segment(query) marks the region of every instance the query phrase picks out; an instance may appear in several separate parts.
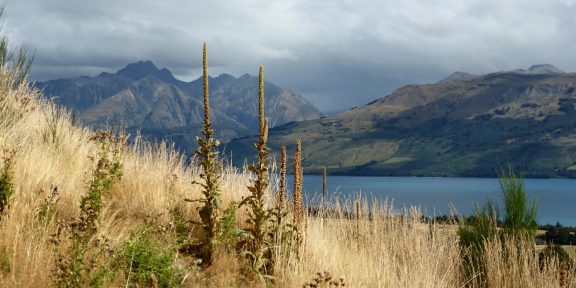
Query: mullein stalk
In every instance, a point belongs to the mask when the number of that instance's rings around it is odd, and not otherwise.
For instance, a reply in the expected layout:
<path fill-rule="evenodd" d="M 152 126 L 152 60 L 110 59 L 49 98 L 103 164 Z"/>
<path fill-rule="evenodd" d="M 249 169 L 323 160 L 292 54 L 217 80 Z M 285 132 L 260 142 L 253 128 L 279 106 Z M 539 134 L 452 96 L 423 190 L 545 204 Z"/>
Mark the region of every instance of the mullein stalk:
<path fill-rule="evenodd" d="M 199 214 L 205 237 L 202 247 L 202 255 L 206 263 L 210 264 L 214 253 L 216 239 L 218 232 L 218 212 L 220 208 L 220 168 L 218 160 L 218 152 L 215 150 L 219 142 L 213 138 L 213 130 L 210 116 L 209 97 L 208 69 L 207 60 L 207 46 L 204 42 L 203 51 L 203 71 L 204 117 L 202 134 L 205 138 L 196 137 L 199 147 L 195 154 L 200 160 L 200 165 L 202 169 L 201 178 L 204 183 L 200 183 L 204 199 L 199 200 L 203 205 L 199 210 Z"/>
<path fill-rule="evenodd" d="M 323 215 L 325 211 L 325 205 L 327 194 L 327 168 L 325 167 L 323 167 L 323 175 L 322 173 L 323 179 L 322 195 L 321 204 L 321 208 L 320 206 L 321 214 Z"/>
<path fill-rule="evenodd" d="M 283 208 L 285 204 L 286 198 L 286 177 L 287 167 L 286 163 L 287 163 L 286 147 L 283 143 L 280 148 L 281 159 L 280 176 L 280 190 L 277 196 L 277 207 L 279 210 Z"/>
<path fill-rule="evenodd" d="M 290 258 L 287 255 L 291 252 L 293 237 L 295 235 L 292 230 L 293 226 L 286 222 L 289 213 L 286 204 L 286 173 L 287 165 L 286 148 L 283 143 L 280 148 L 280 189 L 276 194 L 276 207 L 271 210 L 274 235 L 274 248 L 272 256 L 273 266 L 275 271 L 284 269 L 283 265 L 287 264 L 286 260 Z"/>
<path fill-rule="evenodd" d="M 268 120 L 264 118 L 264 73 L 262 65 L 259 72 L 259 104 L 258 108 L 259 120 L 259 136 L 258 141 L 255 145 L 258 155 L 257 163 L 249 166 L 249 171 L 253 173 L 256 177 L 248 188 L 252 195 L 245 198 L 239 205 L 249 205 L 249 217 L 247 221 L 250 227 L 248 231 L 251 237 L 251 247 L 245 254 L 249 255 L 252 261 L 252 271 L 259 275 L 266 274 L 266 265 L 270 263 L 270 259 L 265 258 L 265 254 L 269 248 L 270 242 L 268 238 L 270 233 L 268 225 L 271 215 L 270 210 L 265 207 L 265 194 L 269 185 L 268 164 L 268 149 L 267 145 L 268 129 Z"/>
<path fill-rule="evenodd" d="M 301 224 L 303 220 L 302 192 L 302 177 L 301 154 L 301 141 L 302 140 L 298 139 L 296 145 L 296 150 L 294 160 L 294 193 L 293 197 L 294 205 L 294 223 L 297 225 Z"/>

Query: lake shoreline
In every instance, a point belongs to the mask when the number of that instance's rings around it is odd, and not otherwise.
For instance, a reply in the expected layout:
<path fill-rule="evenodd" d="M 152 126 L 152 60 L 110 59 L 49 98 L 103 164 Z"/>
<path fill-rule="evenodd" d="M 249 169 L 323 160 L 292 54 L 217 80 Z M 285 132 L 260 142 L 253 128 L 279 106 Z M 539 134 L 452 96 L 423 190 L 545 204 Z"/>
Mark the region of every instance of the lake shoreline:
<path fill-rule="evenodd" d="M 340 176 L 332 175 L 327 178 L 328 197 L 337 198 L 343 200 L 352 199 L 360 194 L 368 201 L 387 201 L 398 209 L 410 207 L 418 207 L 424 216 L 449 215 L 453 213 L 460 215 L 469 215 L 473 214 L 477 206 L 481 206 L 489 200 L 494 201 L 499 207 L 503 207 L 501 189 L 497 178 L 430 177 L 392 177 L 370 176 Z M 573 209 L 573 203 L 576 203 L 576 179 L 551 179 L 525 178 L 526 192 L 529 198 L 534 198 L 538 205 L 537 219 L 540 225 L 560 223 L 567 226 L 576 226 L 576 209 Z M 322 176 L 308 174 L 304 176 L 303 189 L 307 199 L 317 201 L 322 195 Z M 292 177 L 288 176 L 287 188 L 292 188 Z"/>
<path fill-rule="evenodd" d="M 348 177 L 346 176 L 355 177 L 395 177 L 418 178 L 460 178 L 483 179 L 498 179 L 498 174 L 482 176 L 484 175 L 444 175 L 440 176 L 434 175 L 423 175 L 401 174 L 365 174 L 361 173 L 357 174 L 351 173 L 353 174 L 348 173 L 330 172 L 331 168 L 327 168 L 329 178 L 331 176 Z M 572 180 L 576 180 L 576 177 L 567 177 L 563 176 L 553 177 L 534 176 L 528 175 L 522 175 L 527 179 L 541 179 L 552 180 L 556 179 L 560 180 L 567 179 Z M 308 176 L 321 176 L 323 171 L 316 172 L 316 170 L 312 170 L 315 172 L 306 173 L 303 175 Z"/>

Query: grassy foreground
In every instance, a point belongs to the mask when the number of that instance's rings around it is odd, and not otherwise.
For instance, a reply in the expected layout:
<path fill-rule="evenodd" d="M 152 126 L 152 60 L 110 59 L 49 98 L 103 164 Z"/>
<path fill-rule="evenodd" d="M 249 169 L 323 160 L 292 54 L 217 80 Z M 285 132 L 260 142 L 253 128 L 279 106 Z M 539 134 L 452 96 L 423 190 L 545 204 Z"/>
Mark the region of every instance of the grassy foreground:
<path fill-rule="evenodd" d="M 264 281 L 250 273 L 249 262 L 236 248 L 242 244 L 241 235 L 232 233 L 237 228 L 247 229 L 248 212 L 242 208 L 222 222 L 230 233 L 220 235 L 210 265 L 200 262 L 194 255 L 194 242 L 202 239 L 202 229 L 189 223 L 202 221 L 198 214 L 199 203 L 183 201 L 202 198 L 201 187 L 192 183 L 201 180 L 199 164 L 185 165 L 184 159 L 165 144 L 151 145 L 144 143 L 135 135 L 128 136 L 132 145 L 126 145 L 123 138 L 110 134 L 92 132 L 74 124 L 69 113 L 44 100 L 24 83 L 17 84 L 11 71 L 1 70 L 0 78 L 0 174 L 5 184 L 0 192 L 7 199 L 0 204 L 3 211 L 0 218 L 0 287 L 37 287 L 66 286 L 125 287 L 256 287 L 264 285 L 283 287 L 338 287 L 466 287 L 561 287 L 574 281 L 572 269 L 562 274 L 557 261 L 553 257 L 541 268 L 533 243 L 519 240 L 488 239 L 484 244 L 486 252 L 483 256 L 484 271 L 471 274 L 462 259 L 467 252 L 460 248 L 456 225 L 438 225 L 422 222 L 419 212 L 399 213 L 386 203 L 375 203 L 370 208 L 365 202 L 329 203 L 332 212 L 325 217 L 304 216 L 299 243 L 279 241 L 275 247 L 287 253 L 272 251 L 277 259 L 271 277 Z M 225 167 L 220 175 L 221 207 L 232 207 L 250 195 L 249 187 L 254 176 L 249 172 Z M 272 206 L 278 181 L 271 181 L 266 196 L 266 205 Z M 356 211 L 350 216 L 342 211 Z"/>

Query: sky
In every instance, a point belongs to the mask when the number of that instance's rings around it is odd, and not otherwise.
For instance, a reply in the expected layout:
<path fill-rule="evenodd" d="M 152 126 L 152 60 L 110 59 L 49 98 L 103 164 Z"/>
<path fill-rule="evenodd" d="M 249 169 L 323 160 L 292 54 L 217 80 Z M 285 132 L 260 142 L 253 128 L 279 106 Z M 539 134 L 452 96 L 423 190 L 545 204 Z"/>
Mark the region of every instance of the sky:
<path fill-rule="evenodd" d="M 315 0 L 165 0 L 159 1 L 123 0 L 5 0 L 2 31 L 13 45 L 25 45 L 36 51 L 31 79 L 37 81 L 86 75 L 95 76 L 104 71 L 115 72 L 130 63 L 142 60 L 151 60 L 161 68 L 166 67 L 182 80 L 191 81 L 201 76 L 202 43 L 208 43 L 210 74 L 214 76 L 224 73 L 240 76 L 245 73 L 257 75 L 259 65 L 264 65 L 267 80 L 300 93 L 322 111 L 342 110 L 365 104 L 390 93 L 401 86 L 413 83 L 433 83 L 456 71 L 478 74 L 529 67 L 534 64 L 550 63 L 565 71 L 576 71 L 576 0 Z"/>

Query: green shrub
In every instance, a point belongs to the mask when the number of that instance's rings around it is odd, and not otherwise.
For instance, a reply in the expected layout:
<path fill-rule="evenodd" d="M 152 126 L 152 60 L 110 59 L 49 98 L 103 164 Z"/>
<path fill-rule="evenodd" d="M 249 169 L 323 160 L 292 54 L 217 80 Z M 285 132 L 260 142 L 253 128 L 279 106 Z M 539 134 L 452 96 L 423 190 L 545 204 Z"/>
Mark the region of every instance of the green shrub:
<path fill-rule="evenodd" d="M 461 256 L 464 263 L 464 272 L 470 280 L 479 272 L 483 274 L 487 271 L 483 259 L 485 249 L 484 245 L 486 240 L 487 241 L 494 238 L 498 234 L 497 225 L 497 209 L 493 203 L 489 201 L 483 208 L 477 207 L 476 210 L 475 215 L 469 218 L 464 224 L 460 226 L 457 232 L 459 237 L 459 242 L 461 249 Z"/>
<path fill-rule="evenodd" d="M 99 230 L 98 223 L 103 205 L 103 198 L 115 182 L 121 180 L 122 172 L 121 154 L 124 147 L 126 138 L 123 132 L 117 138 L 112 131 L 98 133 L 91 139 L 100 145 L 99 158 L 95 170 L 93 171 L 87 194 L 81 197 L 80 206 L 80 214 L 78 218 L 67 221 L 58 222 L 58 230 L 53 236 L 52 242 L 55 246 L 56 262 L 56 267 L 53 271 L 54 284 L 58 287 L 80 287 L 85 286 L 104 287 L 109 274 L 107 266 L 110 261 L 109 257 L 113 252 L 108 243 L 107 239 L 94 238 Z M 70 245 L 66 247 L 61 240 L 64 234 L 70 241 Z"/>
<path fill-rule="evenodd" d="M 45 198 L 43 203 L 41 203 L 38 209 L 37 218 L 39 222 L 46 224 L 50 222 L 54 214 L 55 210 L 55 206 L 58 201 L 58 196 L 59 194 L 57 185 L 50 188 L 50 194 Z"/>
<path fill-rule="evenodd" d="M 467 248 L 472 247 L 475 249 L 482 249 L 484 240 L 494 237 L 497 233 L 497 208 L 490 200 L 485 206 L 476 208 L 475 215 L 469 218 L 464 225 L 461 225 L 458 230 L 460 245 Z"/>
<path fill-rule="evenodd" d="M 558 260 L 561 267 L 569 264 L 572 262 L 568 253 L 559 245 L 549 245 L 538 254 L 538 258 L 541 269 L 546 265 L 546 263 L 555 258 Z"/>
<path fill-rule="evenodd" d="M 219 244 L 226 249 L 231 249 L 236 246 L 236 243 L 239 236 L 245 235 L 245 231 L 238 228 L 236 224 L 237 219 L 236 215 L 237 211 L 237 202 L 231 202 L 228 206 L 223 212 L 223 216 L 220 220 L 219 227 L 219 234 L 217 238 Z"/>
<path fill-rule="evenodd" d="M 9 273 L 11 270 L 10 260 L 9 256 L 6 252 L 2 252 L 0 255 L 0 271 L 2 271 L 4 273 Z"/>
<path fill-rule="evenodd" d="M 160 287 L 179 287 L 181 271 L 174 266 L 173 254 L 175 249 L 171 246 L 166 247 L 166 245 L 153 239 L 146 230 L 143 232 L 132 234 L 130 238 L 121 248 L 121 255 L 124 261 L 124 265 L 128 271 L 127 279 L 128 287 L 151 287 L 154 281 Z"/>
<path fill-rule="evenodd" d="M 8 207 L 10 198 L 11 198 L 14 192 L 14 185 L 12 181 L 13 173 L 12 169 L 13 159 L 15 152 L 10 150 L 8 157 L 7 155 L 4 159 L 4 164 L 1 172 L 0 173 L 0 213 L 4 213 Z"/>

